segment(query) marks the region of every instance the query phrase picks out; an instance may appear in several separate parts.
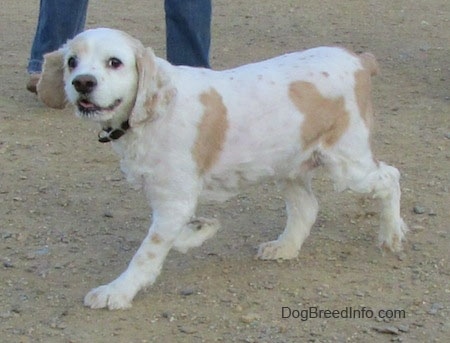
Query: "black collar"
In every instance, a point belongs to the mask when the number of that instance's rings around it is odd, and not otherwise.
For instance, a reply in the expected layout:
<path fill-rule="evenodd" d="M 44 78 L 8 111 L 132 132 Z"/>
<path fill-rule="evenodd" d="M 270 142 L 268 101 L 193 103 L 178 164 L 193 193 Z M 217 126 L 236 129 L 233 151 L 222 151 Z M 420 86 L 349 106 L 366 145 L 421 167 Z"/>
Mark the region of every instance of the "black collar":
<path fill-rule="evenodd" d="M 123 136 L 130 127 L 128 120 L 127 120 L 123 122 L 122 123 L 120 127 L 120 128 L 113 129 L 112 127 L 105 128 L 100 131 L 98 135 L 99 141 L 99 142 L 104 143 L 116 140 Z"/>

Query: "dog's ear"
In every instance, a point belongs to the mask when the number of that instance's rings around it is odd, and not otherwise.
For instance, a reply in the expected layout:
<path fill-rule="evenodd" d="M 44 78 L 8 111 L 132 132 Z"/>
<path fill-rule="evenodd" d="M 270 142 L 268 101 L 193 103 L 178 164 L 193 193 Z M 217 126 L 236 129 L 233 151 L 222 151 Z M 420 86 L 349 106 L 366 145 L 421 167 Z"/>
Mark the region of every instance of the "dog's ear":
<path fill-rule="evenodd" d="M 136 65 L 138 76 L 138 81 L 136 98 L 134 106 L 129 119 L 130 126 L 133 127 L 143 122 L 152 117 L 153 113 L 151 101 L 157 96 L 156 75 L 155 56 L 153 52 L 150 48 L 141 48 L 136 54 Z"/>
<path fill-rule="evenodd" d="M 44 59 L 43 70 L 39 81 L 37 85 L 37 91 L 39 99 L 45 104 L 50 107 L 60 109 L 64 108 L 67 102 L 64 87 L 64 67 L 63 52 L 61 49 L 44 55 Z"/>
<path fill-rule="evenodd" d="M 165 109 L 175 93 L 174 89 L 170 87 L 170 82 L 157 67 L 156 62 L 156 56 L 151 48 L 141 48 L 136 54 L 136 66 L 138 74 L 138 85 L 135 103 L 129 119 L 130 126 L 134 127 L 146 121 L 158 118 L 160 114 L 165 113 Z"/>

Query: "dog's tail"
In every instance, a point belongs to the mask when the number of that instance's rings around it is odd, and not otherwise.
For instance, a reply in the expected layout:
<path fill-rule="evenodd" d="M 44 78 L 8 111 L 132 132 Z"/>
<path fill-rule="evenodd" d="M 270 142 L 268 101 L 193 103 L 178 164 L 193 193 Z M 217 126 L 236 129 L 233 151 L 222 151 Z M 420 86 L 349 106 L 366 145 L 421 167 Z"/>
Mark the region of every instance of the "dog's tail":
<path fill-rule="evenodd" d="M 375 57 L 372 53 L 366 52 L 359 55 L 363 68 L 369 71 L 371 76 L 377 75 L 379 73 L 380 69 L 377 61 Z"/>

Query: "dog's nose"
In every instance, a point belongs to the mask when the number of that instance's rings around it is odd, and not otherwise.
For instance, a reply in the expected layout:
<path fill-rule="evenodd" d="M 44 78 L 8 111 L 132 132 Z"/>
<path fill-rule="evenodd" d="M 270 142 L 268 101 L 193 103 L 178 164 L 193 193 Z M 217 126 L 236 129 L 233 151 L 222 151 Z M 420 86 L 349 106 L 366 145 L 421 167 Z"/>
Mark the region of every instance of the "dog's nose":
<path fill-rule="evenodd" d="M 97 81 L 95 77 L 91 75 L 87 74 L 82 74 L 84 75 L 79 75 L 73 79 L 72 83 L 77 92 L 84 94 L 88 94 L 92 92 L 96 86 L 97 85 Z"/>

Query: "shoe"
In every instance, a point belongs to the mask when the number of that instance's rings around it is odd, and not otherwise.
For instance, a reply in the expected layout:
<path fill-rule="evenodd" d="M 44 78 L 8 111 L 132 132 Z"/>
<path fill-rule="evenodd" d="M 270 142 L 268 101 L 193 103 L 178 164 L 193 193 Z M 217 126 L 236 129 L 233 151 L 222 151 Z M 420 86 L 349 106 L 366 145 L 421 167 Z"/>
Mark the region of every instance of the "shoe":
<path fill-rule="evenodd" d="M 37 84 L 40 78 L 41 74 L 39 73 L 33 73 L 32 75 L 31 73 L 28 81 L 26 85 L 26 89 L 31 92 L 37 94 Z"/>

